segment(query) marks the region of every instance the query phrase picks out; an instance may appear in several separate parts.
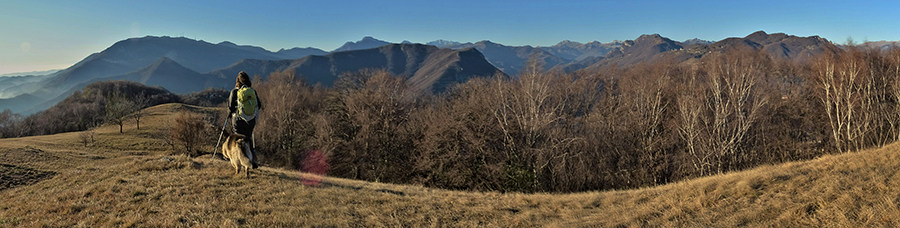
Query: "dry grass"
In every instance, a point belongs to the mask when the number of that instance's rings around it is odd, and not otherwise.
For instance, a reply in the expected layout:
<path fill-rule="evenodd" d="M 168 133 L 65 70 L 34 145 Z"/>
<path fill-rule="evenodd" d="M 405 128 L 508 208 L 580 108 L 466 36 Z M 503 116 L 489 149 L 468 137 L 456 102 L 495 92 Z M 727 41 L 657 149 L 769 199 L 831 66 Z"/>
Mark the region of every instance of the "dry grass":
<path fill-rule="evenodd" d="M 365 182 L 325 177 L 318 186 L 306 186 L 300 180 L 300 172 L 265 168 L 251 171 L 251 179 L 233 175 L 227 162 L 208 156 L 193 158 L 179 155 L 156 136 L 182 105 L 168 104 L 150 108 L 141 130 L 126 125 L 125 134 L 118 134 L 118 126 L 105 126 L 97 130 L 97 144 L 86 148 L 75 133 L 0 140 L 0 164 L 10 165 L 2 172 L 55 172 L 49 179 L 0 190 L 0 227 L 92 227 L 151 226 L 174 227 L 188 226 L 211 227 L 572 227 L 596 226 L 605 227 L 726 227 L 743 226 L 766 227 L 900 227 L 900 175 L 900 145 L 894 144 L 884 148 L 821 158 L 810 161 L 763 167 L 748 171 L 715 176 L 646 189 L 570 194 L 508 194 L 450 191 L 418 187 Z"/>

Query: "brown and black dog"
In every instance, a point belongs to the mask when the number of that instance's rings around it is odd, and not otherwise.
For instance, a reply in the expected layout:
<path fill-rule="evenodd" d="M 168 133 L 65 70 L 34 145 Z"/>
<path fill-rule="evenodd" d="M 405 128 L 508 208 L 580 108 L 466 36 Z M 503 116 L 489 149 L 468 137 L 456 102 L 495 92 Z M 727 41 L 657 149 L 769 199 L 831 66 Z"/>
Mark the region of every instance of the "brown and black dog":
<path fill-rule="evenodd" d="M 232 165 L 235 169 L 235 175 L 239 174 L 242 165 L 245 169 L 246 173 L 246 177 L 249 178 L 249 171 L 252 167 L 251 161 L 252 157 L 251 149 L 249 143 L 245 140 L 246 136 L 239 134 L 230 134 L 224 142 L 222 146 L 222 153 L 225 158 L 229 159 Z"/>

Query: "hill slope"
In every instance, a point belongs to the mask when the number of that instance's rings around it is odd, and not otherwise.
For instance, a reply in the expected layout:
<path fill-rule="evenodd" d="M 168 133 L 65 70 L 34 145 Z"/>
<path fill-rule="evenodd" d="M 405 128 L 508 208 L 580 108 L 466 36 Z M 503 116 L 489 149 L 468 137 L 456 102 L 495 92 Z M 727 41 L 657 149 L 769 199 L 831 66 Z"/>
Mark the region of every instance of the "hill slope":
<path fill-rule="evenodd" d="M 895 205 L 900 197 L 900 144 L 856 153 L 828 156 L 809 161 L 769 166 L 646 189 L 568 194 L 512 194 L 465 192 L 317 177 L 293 171 L 265 167 L 251 171 L 251 179 L 234 175 L 228 163 L 208 155 L 196 158 L 182 156 L 166 144 L 161 136 L 178 110 L 219 114 L 221 110 L 174 104 L 165 104 L 146 109 L 150 114 L 139 131 L 128 125 L 124 134 L 119 134 L 115 126 L 104 126 L 95 131 L 95 142 L 86 147 L 81 144 L 78 132 L 53 135 L 0 140 L 0 178 L 9 183 L 0 187 L 0 226 L 85 226 L 92 227 L 137 225 L 148 226 L 246 226 L 255 227 L 342 226 L 363 226 L 554 227 L 614 226 L 637 227 L 732 227 L 736 226 L 783 227 L 891 227 L 900 225 L 900 209 Z"/>

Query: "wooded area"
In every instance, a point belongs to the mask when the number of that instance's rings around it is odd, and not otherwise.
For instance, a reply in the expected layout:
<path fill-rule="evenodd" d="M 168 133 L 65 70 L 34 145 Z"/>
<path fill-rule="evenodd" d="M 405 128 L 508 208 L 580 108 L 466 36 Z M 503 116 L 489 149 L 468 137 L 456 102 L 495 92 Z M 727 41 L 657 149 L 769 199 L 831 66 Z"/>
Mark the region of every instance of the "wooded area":
<path fill-rule="evenodd" d="M 534 60 L 516 77 L 477 78 L 452 87 L 448 92 L 436 95 L 410 88 L 404 79 L 376 69 L 341 75 L 333 88 L 309 85 L 291 72 L 276 72 L 263 81 L 256 77 L 254 87 L 265 104 L 255 134 L 262 165 L 301 168 L 307 152 L 315 150 L 327 154 L 330 176 L 452 189 L 487 191 L 566 192 L 644 187 L 771 164 L 808 159 L 825 154 L 848 152 L 887 144 L 900 139 L 900 49 L 883 50 L 849 47 L 802 61 L 774 58 L 762 51 L 742 50 L 713 53 L 686 62 L 658 61 L 622 67 L 609 66 L 594 72 L 563 73 L 543 70 L 540 62 Z M 25 118 L 8 112 L 0 114 L 0 137 L 14 137 L 83 130 L 104 122 L 119 124 L 118 104 L 128 103 L 141 107 L 168 102 L 189 101 L 209 105 L 222 104 L 226 90 L 179 97 L 147 89 L 136 95 L 121 82 L 100 90 L 100 85 L 90 86 L 48 110 Z M 207 120 L 206 128 L 217 128 L 220 120 Z"/>

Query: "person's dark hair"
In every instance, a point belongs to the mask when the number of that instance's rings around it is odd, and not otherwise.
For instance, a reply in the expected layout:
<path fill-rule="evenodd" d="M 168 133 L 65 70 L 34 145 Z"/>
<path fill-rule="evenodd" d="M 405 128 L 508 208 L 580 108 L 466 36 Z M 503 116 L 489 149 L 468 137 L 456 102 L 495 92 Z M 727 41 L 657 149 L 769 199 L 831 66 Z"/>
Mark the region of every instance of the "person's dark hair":
<path fill-rule="evenodd" d="M 243 71 L 241 71 L 236 79 L 236 83 L 235 87 L 240 87 L 243 85 L 245 85 L 249 87 L 252 87 L 252 83 L 247 73 Z"/>

